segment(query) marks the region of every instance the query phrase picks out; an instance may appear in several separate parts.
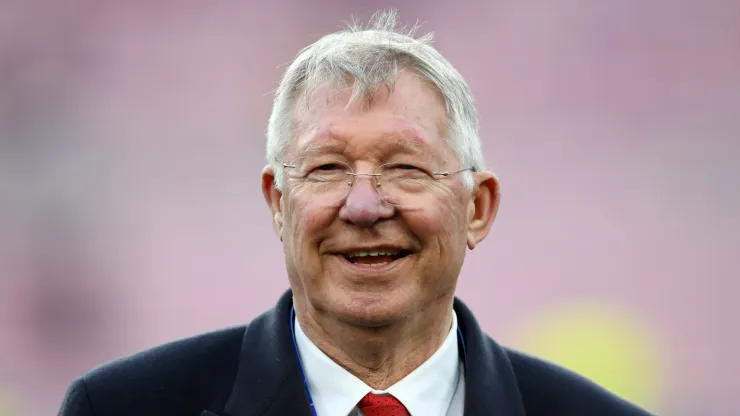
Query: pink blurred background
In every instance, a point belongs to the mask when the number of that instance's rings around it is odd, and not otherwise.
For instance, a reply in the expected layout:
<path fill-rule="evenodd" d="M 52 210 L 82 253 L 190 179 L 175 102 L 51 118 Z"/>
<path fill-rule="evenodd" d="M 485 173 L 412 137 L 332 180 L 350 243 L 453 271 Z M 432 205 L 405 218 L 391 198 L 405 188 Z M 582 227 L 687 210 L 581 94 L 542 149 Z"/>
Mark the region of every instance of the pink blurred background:
<path fill-rule="evenodd" d="M 436 33 L 436 46 L 467 78 L 478 102 L 486 157 L 504 186 L 501 210 L 488 240 L 468 255 L 457 293 L 473 309 L 485 330 L 502 343 L 538 353 L 578 347 L 568 332 L 534 345 L 544 324 L 584 335 L 572 318 L 557 321 L 560 311 L 585 303 L 584 316 L 619 315 L 624 333 L 606 330 L 595 366 L 611 362 L 619 369 L 596 381 L 631 387 L 634 400 L 663 415 L 737 415 L 740 404 L 740 301 L 740 220 L 740 3 L 732 0 L 682 1 L 457 1 L 453 2 L 300 0 L 197 2 L 5 1 L 0 7 L 0 415 L 54 415 L 70 380 L 102 362 L 173 339 L 245 322 L 272 305 L 287 286 L 279 239 L 274 236 L 258 182 L 264 162 L 264 131 L 278 77 L 297 51 L 354 15 L 365 20 L 378 8 L 397 7 L 402 19 Z M 617 349 L 611 338 L 637 340 Z M 632 347 L 632 358 L 616 357 Z"/>

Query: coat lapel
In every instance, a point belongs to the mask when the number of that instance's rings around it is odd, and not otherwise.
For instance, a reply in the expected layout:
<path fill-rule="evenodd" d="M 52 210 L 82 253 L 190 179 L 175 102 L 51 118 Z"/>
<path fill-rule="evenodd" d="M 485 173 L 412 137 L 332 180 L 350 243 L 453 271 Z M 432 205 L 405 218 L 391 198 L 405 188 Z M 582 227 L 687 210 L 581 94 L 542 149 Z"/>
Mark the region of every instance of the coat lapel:
<path fill-rule="evenodd" d="M 292 291 L 287 291 L 280 299 L 276 306 L 258 317 L 249 324 L 244 336 L 237 373 L 231 394 L 222 413 L 204 410 L 200 416 L 312 416 L 292 341 L 290 326 L 292 299 Z M 463 302 L 456 298 L 454 304 L 459 326 L 464 339 L 466 356 L 465 391 L 465 416 L 524 416 L 525 412 L 517 381 L 505 350 L 483 333 L 472 313 Z"/>
<path fill-rule="evenodd" d="M 512 416 L 525 415 L 524 406 L 513 369 L 504 349 L 497 344 L 481 330 L 475 318 L 472 313 L 463 302 L 456 298 L 454 302 L 454 308 L 458 318 L 458 324 L 464 340 L 466 356 L 465 393 L 465 416 Z"/>
<path fill-rule="evenodd" d="M 250 323 L 245 333 L 235 383 L 224 410 L 224 416 L 281 416 L 285 415 L 312 416 L 292 341 L 290 329 L 290 312 L 292 305 L 292 294 L 289 290 L 280 299 L 275 307 L 260 316 Z"/>

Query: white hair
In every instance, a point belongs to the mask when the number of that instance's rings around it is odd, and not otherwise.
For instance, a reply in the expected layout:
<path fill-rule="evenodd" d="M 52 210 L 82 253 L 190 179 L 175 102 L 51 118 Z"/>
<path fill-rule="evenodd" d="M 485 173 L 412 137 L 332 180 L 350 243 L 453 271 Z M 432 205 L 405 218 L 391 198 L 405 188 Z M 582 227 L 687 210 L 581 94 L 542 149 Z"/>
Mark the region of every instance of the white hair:
<path fill-rule="evenodd" d="M 477 112 L 471 92 L 465 80 L 445 58 L 431 46 L 432 33 L 414 39 L 418 24 L 409 30 L 397 29 L 398 19 L 395 9 L 376 13 L 366 29 L 356 22 L 351 22 L 345 30 L 327 35 L 302 50 L 287 68 L 275 92 L 274 103 L 267 130 L 266 157 L 275 170 L 275 184 L 281 190 L 283 173 L 283 158 L 294 135 L 294 110 L 297 103 L 321 85 L 328 82 L 353 89 L 348 105 L 360 98 L 370 99 L 379 86 L 385 86 L 392 91 L 394 83 L 401 70 L 408 69 L 415 71 L 424 81 L 436 87 L 444 98 L 447 114 L 447 138 L 451 147 L 458 157 L 461 167 L 479 171 L 485 169 L 485 163 L 478 134 Z M 464 183 L 472 190 L 472 174 L 467 170 L 463 175 Z"/>

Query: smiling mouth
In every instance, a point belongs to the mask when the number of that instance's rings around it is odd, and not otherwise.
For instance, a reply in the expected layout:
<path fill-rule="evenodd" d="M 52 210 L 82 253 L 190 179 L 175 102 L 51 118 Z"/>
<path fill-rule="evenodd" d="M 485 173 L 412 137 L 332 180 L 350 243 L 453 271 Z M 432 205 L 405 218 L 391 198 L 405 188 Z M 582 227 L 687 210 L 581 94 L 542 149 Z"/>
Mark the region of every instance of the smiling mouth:
<path fill-rule="evenodd" d="M 377 267 L 386 265 L 392 262 L 402 258 L 410 254 L 410 252 L 403 250 L 374 250 L 372 251 L 360 251 L 344 254 L 343 255 L 345 259 L 354 264 Z"/>

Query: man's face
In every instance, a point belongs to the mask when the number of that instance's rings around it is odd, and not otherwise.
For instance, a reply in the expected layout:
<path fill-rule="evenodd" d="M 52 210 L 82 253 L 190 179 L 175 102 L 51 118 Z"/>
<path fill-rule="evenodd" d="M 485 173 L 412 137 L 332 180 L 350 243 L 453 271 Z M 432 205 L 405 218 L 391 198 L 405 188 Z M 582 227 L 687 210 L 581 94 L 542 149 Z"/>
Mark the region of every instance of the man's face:
<path fill-rule="evenodd" d="M 486 234 L 494 217 L 498 202 L 498 186 L 491 172 L 476 173 L 473 192 L 466 188 L 460 174 L 434 181 L 415 196 L 413 207 L 397 207 L 382 200 L 374 177 L 359 176 L 348 186 L 351 177 L 335 186 L 343 186 L 347 194 L 341 199 L 326 201 L 321 198 L 326 186 L 287 172 L 282 193 L 275 189 L 272 170 L 268 166 L 263 175 L 263 190 L 273 211 L 275 227 L 283 242 L 288 274 L 297 305 L 314 313 L 335 318 L 354 325 L 375 326 L 392 323 L 452 298 L 467 246 L 474 247 Z M 344 162 L 356 173 L 373 173 L 378 166 L 392 162 L 419 162 L 436 170 L 455 171 L 463 168 L 444 138 L 446 119 L 445 107 L 440 94 L 412 74 L 405 72 L 398 77 L 392 93 L 380 88 L 370 104 L 360 99 L 347 108 L 351 92 L 325 85 L 306 97 L 308 106 L 299 105 L 296 115 L 296 135 L 284 158 L 287 162 L 320 156 L 326 160 Z M 308 167 L 319 176 L 337 166 Z M 483 206 L 474 197 L 482 192 L 486 194 Z"/>

